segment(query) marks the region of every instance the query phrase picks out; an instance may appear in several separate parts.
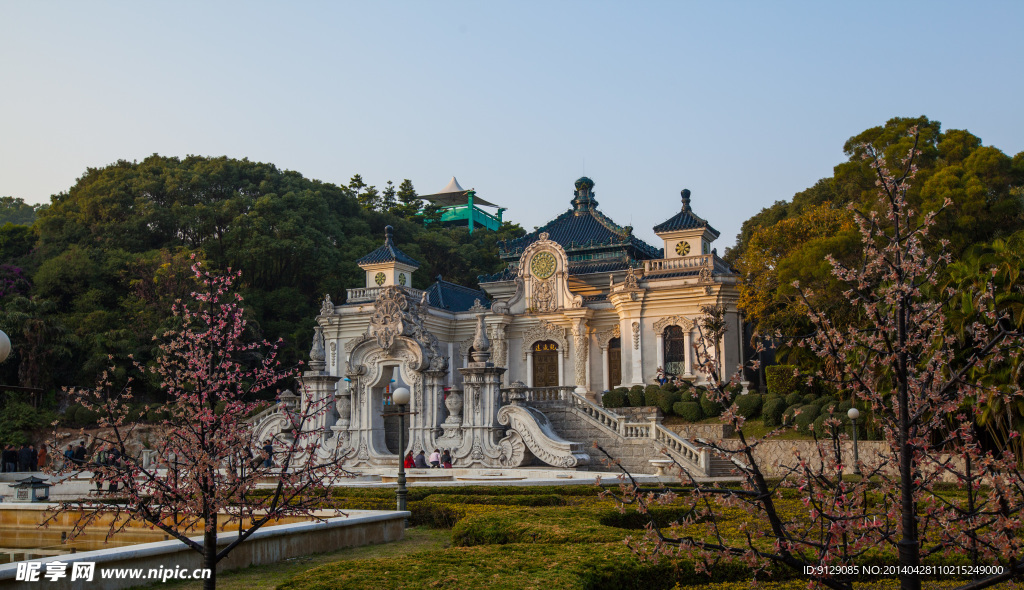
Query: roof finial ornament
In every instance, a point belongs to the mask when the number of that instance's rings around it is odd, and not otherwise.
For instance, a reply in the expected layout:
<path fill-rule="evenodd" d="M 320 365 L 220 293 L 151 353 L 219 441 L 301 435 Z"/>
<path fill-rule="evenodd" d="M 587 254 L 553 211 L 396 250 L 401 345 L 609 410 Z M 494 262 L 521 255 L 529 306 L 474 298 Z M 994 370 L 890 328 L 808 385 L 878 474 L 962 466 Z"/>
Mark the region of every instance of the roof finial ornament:
<path fill-rule="evenodd" d="M 690 197 L 691 193 L 689 189 L 684 188 L 681 192 L 682 208 L 683 211 L 687 211 L 691 210 L 690 201 Z"/>
<path fill-rule="evenodd" d="M 593 197 L 593 193 L 594 181 L 587 177 L 581 177 L 574 182 L 574 198 L 572 202 L 575 211 L 579 214 L 580 212 L 587 211 L 597 206 L 597 202 Z"/>
<path fill-rule="evenodd" d="M 393 244 L 393 234 L 394 228 L 390 225 L 385 226 L 385 245 L 389 245 Z"/>

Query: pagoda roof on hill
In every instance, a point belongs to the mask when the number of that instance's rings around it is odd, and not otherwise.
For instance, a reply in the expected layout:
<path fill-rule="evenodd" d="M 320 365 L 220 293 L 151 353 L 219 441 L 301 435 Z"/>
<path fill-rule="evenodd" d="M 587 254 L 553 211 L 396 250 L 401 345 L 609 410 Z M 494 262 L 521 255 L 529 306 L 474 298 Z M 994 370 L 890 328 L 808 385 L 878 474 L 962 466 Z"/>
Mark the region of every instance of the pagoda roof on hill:
<path fill-rule="evenodd" d="M 393 227 L 389 225 L 385 227 L 385 243 L 380 247 L 359 259 L 355 262 L 360 266 L 365 265 L 377 264 L 391 262 L 397 262 L 418 268 L 420 266 L 419 262 L 413 259 L 399 250 L 395 245 L 393 239 Z"/>

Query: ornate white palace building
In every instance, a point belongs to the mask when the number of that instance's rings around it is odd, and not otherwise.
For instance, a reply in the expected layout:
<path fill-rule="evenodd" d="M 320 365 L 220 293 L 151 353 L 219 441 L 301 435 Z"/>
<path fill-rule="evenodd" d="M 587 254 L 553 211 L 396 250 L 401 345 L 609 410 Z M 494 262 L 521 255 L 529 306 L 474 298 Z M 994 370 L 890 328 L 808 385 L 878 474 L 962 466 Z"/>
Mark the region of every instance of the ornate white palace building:
<path fill-rule="evenodd" d="M 452 449 L 458 465 L 487 467 L 524 465 L 535 461 L 566 467 L 586 465 L 588 441 L 565 441 L 534 400 L 560 399 L 598 427 L 621 430 L 622 418 L 600 407 L 601 392 L 615 387 L 654 383 L 659 369 L 695 380 L 696 321 L 704 304 L 724 307 L 727 329 L 720 343 L 707 343 L 711 353 L 721 355 L 727 372 L 738 371 L 743 359 L 741 319 L 736 307 L 739 277 L 719 258 L 711 245 L 720 233 L 691 210 L 690 191 L 683 189 L 681 207 L 653 229 L 662 242 L 655 248 L 632 235 L 632 228 L 617 225 L 599 211 L 590 178 L 576 180 L 570 209 L 528 235 L 499 245 L 499 253 L 508 266 L 496 275 L 480 277 L 481 291 L 439 280 L 423 292 L 409 286 L 419 263 L 400 251 L 389 226 L 382 246 L 357 261 L 365 271 L 365 286 L 349 289 L 343 305 L 324 298 L 303 396 L 333 399 L 336 410 L 322 417 L 318 424 L 327 445 L 348 456 L 351 465 L 392 465 L 398 451 L 392 425 L 382 415 L 390 390 L 403 385 L 413 393 L 407 450 Z M 673 440 L 668 446 L 696 464 L 692 448 Z M 650 438 L 662 436 L 651 429 Z"/>

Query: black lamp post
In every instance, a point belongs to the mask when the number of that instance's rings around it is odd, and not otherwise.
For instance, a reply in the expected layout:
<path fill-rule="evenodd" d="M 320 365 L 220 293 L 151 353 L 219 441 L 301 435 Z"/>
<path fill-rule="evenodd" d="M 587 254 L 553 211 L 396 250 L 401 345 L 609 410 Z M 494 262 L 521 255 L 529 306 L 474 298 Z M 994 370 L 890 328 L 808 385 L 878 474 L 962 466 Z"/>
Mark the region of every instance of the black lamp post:
<path fill-rule="evenodd" d="M 399 410 L 391 415 L 398 415 L 400 421 L 399 432 L 398 475 L 398 487 L 396 492 L 397 510 L 401 511 L 405 511 L 407 505 L 406 501 L 407 497 L 406 480 L 404 464 L 405 452 L 404 427 L 404 419 L 406 415 L 411 415 L 411 413 L 405 411 L 405 406 L 410 402 L 410 390 L 404 387 L 400 387 L 395 389 L 392 395 L 392 400 Z"/>
<path fill-rule="evenodd" d="M 858 409 L 854 407 L 849 409 L 847 414 L 852 423 L 853 431 L 852 435 L 854 458 L 854 473 L 857 475 L 861 475 L 858 452 L 857 437 L 858 432 L 857 423 L 860 413 Z"/>

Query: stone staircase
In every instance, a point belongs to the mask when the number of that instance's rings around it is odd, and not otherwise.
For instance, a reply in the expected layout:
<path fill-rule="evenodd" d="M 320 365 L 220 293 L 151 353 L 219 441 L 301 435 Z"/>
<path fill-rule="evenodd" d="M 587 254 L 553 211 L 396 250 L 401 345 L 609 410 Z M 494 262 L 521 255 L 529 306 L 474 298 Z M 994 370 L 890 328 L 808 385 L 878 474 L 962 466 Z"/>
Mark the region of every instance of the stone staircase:
<path fill-rule="evenodd" d="M 536 388 L 501 391 L 507 402 L 511 391 L 528 405 L 544 413 L 562 436 L 569 440 L 585 442 L 588 446 L 599 445 L 631 473 L 650 474 L 656 473 L 656 466 L 649 462 L 653 459 L 664 459 L 664 451 L 697 478 L 735 477 L 730 461 L 714 456 L 710 449 L 688 440 L 661 424 L 660 419 L 653 415 L 648 418 L 622 415 L 600 406 L 573 392 L 571 388 Z M 590 452 L 594 459 L 588 469 L 608 470 L 604 457 L 595 449 Z"/>

